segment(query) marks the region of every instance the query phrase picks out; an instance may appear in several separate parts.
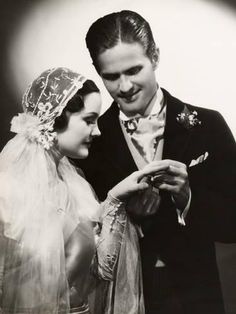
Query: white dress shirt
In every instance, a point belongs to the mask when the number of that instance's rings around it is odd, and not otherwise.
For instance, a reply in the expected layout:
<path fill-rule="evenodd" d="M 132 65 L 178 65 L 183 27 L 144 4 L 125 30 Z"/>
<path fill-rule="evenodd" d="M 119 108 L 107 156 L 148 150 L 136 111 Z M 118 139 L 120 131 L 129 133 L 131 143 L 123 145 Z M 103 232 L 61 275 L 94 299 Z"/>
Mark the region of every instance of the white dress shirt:
<path fill-rule="evenodd" d="M 119 116 L 121 128 L 128 146 L 132 156 L 138 168 L 138 169 L 142 169 L 147 163 L 137 150 L 133 144 L 122 122 L 120 121 L 126 121 L 132 118 L 139 117 L 142 115 L 138 114 L 132 117 L 128 117 L 121 111 L 120 110 L 119 115 Z M 154 114 L 161 113 L 163 122 L 164 122 L 164 126 L 165 128 L 166 118 L 166 105 L 164 102 L 164 96 L 162 91 L 161 88 L 158 88 L 156 96 L 156 101 L 153 106 L 151 110 L 150 114 Z M 176 210 L 178 218 L 178 223 L 184 226 L 185 226 L 185 219 L 190 207 L 191 199 L 191 189 L 190 192 L 190 196 L 187 204 L 184 210 L 179 210 L 177 207 Z M 158 144 L 154 160 L 162 160 L 163 148 L 164 142 L 164 138 L 161 138 L 161 139 Z M 161 267 L 165 266 L 163 262 L 159 259 L 158 258 L 156 265 L 156 267 Z M 172 199 L 174 203 L 174 199 L 172 198 Z"/>

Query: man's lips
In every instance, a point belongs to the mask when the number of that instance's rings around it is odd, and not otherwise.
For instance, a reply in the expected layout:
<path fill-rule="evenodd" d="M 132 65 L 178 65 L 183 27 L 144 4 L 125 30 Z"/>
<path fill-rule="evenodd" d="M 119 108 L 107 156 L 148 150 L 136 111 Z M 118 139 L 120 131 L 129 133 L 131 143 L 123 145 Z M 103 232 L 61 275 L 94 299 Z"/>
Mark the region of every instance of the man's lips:
<path fill-rule="evenodd" d="M 126 99 L 128 100 L 132 98 L 140 92 L 140 90 L 138 90 L 132 93 L 127 94 L 123 94 L 119 95 L 119 98 Z"/>

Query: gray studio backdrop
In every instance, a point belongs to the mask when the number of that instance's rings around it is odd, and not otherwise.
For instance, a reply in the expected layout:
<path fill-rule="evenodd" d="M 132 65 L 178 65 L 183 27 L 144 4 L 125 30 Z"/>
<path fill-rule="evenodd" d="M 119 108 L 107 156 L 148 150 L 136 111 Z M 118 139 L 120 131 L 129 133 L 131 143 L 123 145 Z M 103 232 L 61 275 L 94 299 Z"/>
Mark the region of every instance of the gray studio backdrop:
<path fill-rule="evenodd" d="M 9 133 L 9 126 L 12 116 L 20 110 L 20 98 L 14 91 L 14 85 L 8 63 L 9 57 L 9 43 L 12 43 L 18 27 L 19 26 L 36 3 L 46 2 L 42 0 L 32 1 L 34 0 L 0 0 L 0 42 L 1 46 L 0 53 L 0 150 L 13 135 Z M 220 244 L 216 244 L 217 249 L 218 263 L 219 266 L 227 314 L 236 314 L 236 245 L 232 244 Z M 235 20 L 236 18 L 236 1 L 223 0 L 223 2 L 219 0 L 204 0 L 207 2 L 214 2 L 218 5 L 222 5 L 222 3 L 233 12 L 235 11 Z M 19 64 L 19 68 L 24 74 L 24 68 Z M 75 0 L 78 6 L 78 2 L 84 3 L 84 0 Z M 37 34 L 35 34 L 35 41 L 37 41 Z"/>

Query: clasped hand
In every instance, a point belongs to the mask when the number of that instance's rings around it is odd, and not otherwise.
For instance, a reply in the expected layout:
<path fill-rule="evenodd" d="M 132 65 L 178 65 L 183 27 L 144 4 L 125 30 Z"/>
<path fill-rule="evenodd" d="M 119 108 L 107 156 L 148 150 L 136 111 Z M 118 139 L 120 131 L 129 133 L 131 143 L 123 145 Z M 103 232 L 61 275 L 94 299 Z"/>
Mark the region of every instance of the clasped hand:
<path fill-rule="evenodd" d="M 163 190 L 170 193 L 175 203 L 176 208 L 183 210 L 186 206 L 188 202 L 190 194 L 190 190 L 187 169 L 186 165 L 177 161 L 167 159 L 159 161 L 154 161 L 145 166 L 142 170 L 136 171 L 115 186 L 110 192 L 113 196 L 119 199 L 128 201 L 127 204 L 127 210 L 133 214 L 146 216 L 154 214 L 158 209 L 160 202 L 159 190 Z"/>
<path fill-rule="evenodd" d="M 188 202 L 190 194 L 190 189 L 187 168 L 185 164 L 178 161 L 166 159 L 159 161 L 153 162 L 150 166 L 155 168 L 159 168 L 156 173 L 151 179 L 152 184 L 156 187 L 161 190 L 168 191 L 172 196 L 176 205 L 179 210 L 183 210 L 186 206 Z"/>

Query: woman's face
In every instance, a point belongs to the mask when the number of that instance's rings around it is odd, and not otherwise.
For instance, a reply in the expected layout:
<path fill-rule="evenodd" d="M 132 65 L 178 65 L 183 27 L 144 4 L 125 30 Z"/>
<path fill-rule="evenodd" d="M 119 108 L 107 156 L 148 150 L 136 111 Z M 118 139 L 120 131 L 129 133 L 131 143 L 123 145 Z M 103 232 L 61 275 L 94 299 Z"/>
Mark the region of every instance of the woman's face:
<path fill-rule="evenodd" d="M 73 158 L 83 159 L 88 156 L 91 143 L 94 137 L 99 136 L 100 132 L 97 125 L 97 120 L 99 116 L 101 108 L 101 97 L 98 92 L 94 92 L 89 94 L 84 97 L 84 106 L 81 111 L 73 113 L 66 112 L 68 119 L 68 124 L 66 128 L 57 132 L 58 143 L 58 147 L 61 154 Z"/>

